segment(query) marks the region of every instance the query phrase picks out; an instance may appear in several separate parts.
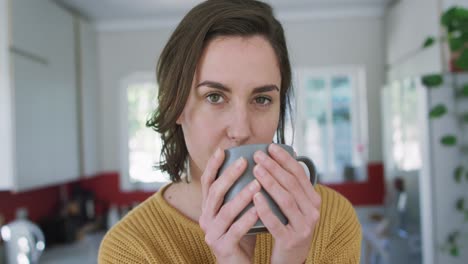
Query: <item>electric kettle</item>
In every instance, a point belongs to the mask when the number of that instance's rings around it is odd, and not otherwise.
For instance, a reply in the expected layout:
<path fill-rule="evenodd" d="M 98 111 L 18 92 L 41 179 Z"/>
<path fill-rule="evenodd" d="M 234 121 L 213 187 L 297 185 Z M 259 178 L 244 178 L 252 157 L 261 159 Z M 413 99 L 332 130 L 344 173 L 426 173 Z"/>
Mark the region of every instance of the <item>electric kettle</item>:
<path fill-rule="evenodd" d="M 35 264 L 39 263 L 39 258 L 45 248 L 44 234 L 37 225 L 26 219 L 17 219 L 1 228 L 1 237 L 5 243 L 5 247 L 7 264 L 18 264 L 22 263 Z"/>

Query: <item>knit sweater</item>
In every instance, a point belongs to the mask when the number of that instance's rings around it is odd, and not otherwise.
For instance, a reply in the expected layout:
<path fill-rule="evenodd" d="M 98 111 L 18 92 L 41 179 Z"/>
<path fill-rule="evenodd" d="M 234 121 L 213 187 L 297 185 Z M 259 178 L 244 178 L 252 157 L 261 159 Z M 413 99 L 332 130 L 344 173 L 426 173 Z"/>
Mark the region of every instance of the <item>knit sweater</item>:
<path fill-rule="evenodd" d="M 204 239 L 204 233 L 198 224 L 185 216 L 171 205 L 162 197 L 169 184 L 157 192 L 139 206 L 130 212 L 105 235 L 100 247 L 98 260 L 99 264 L 116 263 L 128 264 L 139 263 L 215 263 L 216 259 Z M 317 185 L 315 189 L 321 197 L 320 219 L 315 228 L 312 245 L 306 263 L 359 263 L 361 242 L 361 227 L 351 204 L 342 196 L 336 192 L 322 185 Z M 269 263 L 274 241 L 270 233 L 257 234 L 254 257 L 254 263 Z"/>

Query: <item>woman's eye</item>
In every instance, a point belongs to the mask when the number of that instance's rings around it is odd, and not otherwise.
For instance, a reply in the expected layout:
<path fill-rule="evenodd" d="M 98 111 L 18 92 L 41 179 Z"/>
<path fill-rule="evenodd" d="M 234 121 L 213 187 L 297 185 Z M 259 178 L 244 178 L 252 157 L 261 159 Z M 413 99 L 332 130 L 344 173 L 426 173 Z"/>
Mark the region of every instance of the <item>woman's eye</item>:
<path fill-rule="evenodd" d="M 265 105 L 269 104 L 271 101 L 271 99 L 267 97 L 262 97 L 264 96 L 255 98 L 255 102 L 256 104 Z"/>
<path fill-rule="evenodd" d="M 207 96 L 207 100 L 211 103 L 216 104 L 222 103 L 223 99 L 221 95 L 219 94 L 210 94 Z"/>

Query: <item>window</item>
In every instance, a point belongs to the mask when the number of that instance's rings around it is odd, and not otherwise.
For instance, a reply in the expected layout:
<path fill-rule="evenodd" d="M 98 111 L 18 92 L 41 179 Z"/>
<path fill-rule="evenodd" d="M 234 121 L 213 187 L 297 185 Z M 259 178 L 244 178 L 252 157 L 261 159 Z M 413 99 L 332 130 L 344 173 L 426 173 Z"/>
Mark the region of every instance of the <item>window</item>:
<path fill-rule="evenodd" d="M 157 86 L 155 81 L 151 74 L 136 74 L 126 79 L 122 82 L 121 103 L 122 107 L 121 118 L 122 125 L 121 130 L 122 134 L 121 159 L 121 176 L 122 188 L 125 190 L 132 190 L 138 188 L 142 189 L 155 190 L 163 184 L 168 182 L 169 177 L 154 167 L 159 161 L 162 144 L 159 134 L 150 128 L 146 127 L 146 122 L 157 106 Z"/>
<path fill-rule="evenodd" d="M 386 157 L 386 168 L 405 171 L 419 170 L 422 164 L 421 143 L 421 134 L 419 130 L 419 126 L 418 117 L 419 113 L 418 108 L 420 104 L 417 84 L 416 80 L 411 78 L 400 81 L 395 81 L 383 88 L 383 93 L 385 100 L 382 100 L 383 108 L 383 114 L 385 117 L 383 121 L 384 145 L 388 157 Z"/>
<path fill-rule="evenodd" d="M 364 71 L 358 67 L 348 67 L 344 68 L 314 69 L 297 69 L 295 77 L 296 87 L 296 112 L 295 147 L 300 155 L 308 156 L 313 160 L 319 173 L 320 182 L 340 182 L 344 180 L 354 180 L 365 179 L 365 164 L 367 153 L 367 123 L 366 100 L 364 86 Z"/>

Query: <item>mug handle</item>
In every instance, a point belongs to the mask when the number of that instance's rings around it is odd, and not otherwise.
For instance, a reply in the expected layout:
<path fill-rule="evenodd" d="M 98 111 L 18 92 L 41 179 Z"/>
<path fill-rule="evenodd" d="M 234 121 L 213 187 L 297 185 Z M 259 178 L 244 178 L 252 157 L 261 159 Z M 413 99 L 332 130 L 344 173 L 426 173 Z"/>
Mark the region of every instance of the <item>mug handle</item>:
<path fill-rule="evenodd" d="M 295 159 L 305 164 L 309 171 L 310 182 L 315 186 L 317 182 L 317 175 L 316 168 L 312 160 L 307 157 L 303 156 L 299 156 Z"/>

